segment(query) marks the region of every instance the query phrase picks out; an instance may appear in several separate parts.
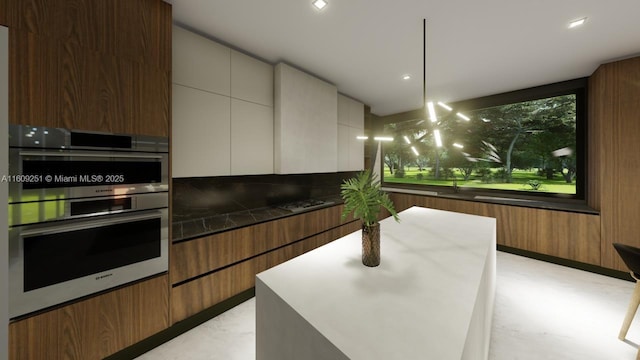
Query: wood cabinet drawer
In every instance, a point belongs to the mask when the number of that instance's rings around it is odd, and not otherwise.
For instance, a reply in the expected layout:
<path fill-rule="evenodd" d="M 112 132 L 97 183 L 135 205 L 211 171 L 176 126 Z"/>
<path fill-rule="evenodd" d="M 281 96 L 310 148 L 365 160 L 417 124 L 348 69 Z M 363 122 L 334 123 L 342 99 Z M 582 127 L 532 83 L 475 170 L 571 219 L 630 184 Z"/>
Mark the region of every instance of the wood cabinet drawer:
<path fill-rule="evenodd" d="M 212 235 L 188 241 L 173 244 L 172 248 L 170 265 L 171 283 L 175 284 L 243 260 L 276 248 L 339 226 L 343 223 L 340 218 L 343 206 L 339 205 L 302 214 Z"/>
<path fill-rule="evenodd" d="M 360 229 L 360 224 L 357 220 L 308 238 L 263 254 L 180 285 L 172 288 L 172 321 L 175 323 L 206 309 L 231 297 L 255 286 L 255 275 L 267 269 Z"/>

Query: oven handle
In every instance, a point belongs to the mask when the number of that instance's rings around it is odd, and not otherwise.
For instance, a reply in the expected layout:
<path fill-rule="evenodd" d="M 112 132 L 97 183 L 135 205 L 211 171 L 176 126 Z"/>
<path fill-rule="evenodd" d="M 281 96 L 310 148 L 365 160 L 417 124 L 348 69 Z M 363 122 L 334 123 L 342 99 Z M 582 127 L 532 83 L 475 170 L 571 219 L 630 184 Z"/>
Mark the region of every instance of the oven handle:
<path fill-rule="evenodd" d="M 145 220 L 162 217 L 162 215 L 158 210 L 152 214 L 138 215 L 131 215 L 119 217 L 116 219 L 104 219 L 88 221 L 83 221 L 82 223 L 72 224 L 64 224 L 53 226 L 39 227 L 35 229 L 31 229 L 25 230 L 20 233 L 22 237 L 26 237 L 38 235 L 46 235 L 65 232 L 88 229 L 122 223 Z"/>
<path fill-rule="evenodd" d="M 96 153 L 98 154 L 78 153 L 66 153 L 50 152 L 24 151 L 20 151 L 19 154 L 21 156 L 40 156 L 63 157 L 77 157 L 112 158 L 128 158 L 151 159 L 161 159 L 164 157 L 161 155 L 144 155 L 122 154 L 113 154 L 115 153 L 104 154 Z"/>

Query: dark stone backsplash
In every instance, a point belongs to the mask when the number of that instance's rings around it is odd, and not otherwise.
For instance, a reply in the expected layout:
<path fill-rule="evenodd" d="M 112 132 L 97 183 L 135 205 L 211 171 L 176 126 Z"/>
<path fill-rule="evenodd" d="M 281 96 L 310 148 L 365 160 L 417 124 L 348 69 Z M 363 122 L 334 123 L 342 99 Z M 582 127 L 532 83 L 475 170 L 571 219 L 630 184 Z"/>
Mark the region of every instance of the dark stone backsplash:
<path fill-rule="evenodd" d="M 229 176 L 198 178 L 173 178 L 173 222 L 179 222 L 269 207 L 273 207 L 290 202 L 312 198 L 321 200 L 339 197 L 340 185 L 344 180 L 355 176 L 358 172 L 340 172 L 332 173 L 281 175 L 271 174 L 267 175 Z"/>

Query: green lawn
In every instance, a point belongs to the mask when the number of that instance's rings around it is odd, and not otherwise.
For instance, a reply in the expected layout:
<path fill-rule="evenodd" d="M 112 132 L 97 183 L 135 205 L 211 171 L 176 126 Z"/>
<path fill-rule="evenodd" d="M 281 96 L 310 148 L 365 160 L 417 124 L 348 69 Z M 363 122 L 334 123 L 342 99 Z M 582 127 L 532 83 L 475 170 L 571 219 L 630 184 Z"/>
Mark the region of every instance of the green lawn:
<path fill-rule="evenodd" d="M 494 178 L 489 182 L 483 182 L 474 172 L 468 181 L 463 181 L 463 175 L 458 171 L 454 169 L 454 175 L 457 180 L 458 187 L 506 190 L 512 190 L 538 192 L 544 192 L 568 194 L 576 194 L 576 188 L 575 182 L 568 185 L 560 175 L 555 175 L 553 180 L 548 180 L 543 176 L 538 176 L 535 170 L 528 171 L 515 169 L 512 174 L 512 183 L 504 183 L 495 175 L 497 171 L 493 170 Z M 394 183 L 447 186 L 452 186 L 453 182 L 453 178 L 445 179 L 434 179 L 429 177 L 429 169 L 420 172 L 417 168 L 405 168 L 405 176 L 402 178 L 397 178 L 390 174 L 389 169 L 385 167 L 384 176 L 384 182 Z M 527 183 L 533 180 L 537 181 L 541 185 L 536 191 Z M 421 181 L 417 178 L 418 174 L 424 175 Z"/>

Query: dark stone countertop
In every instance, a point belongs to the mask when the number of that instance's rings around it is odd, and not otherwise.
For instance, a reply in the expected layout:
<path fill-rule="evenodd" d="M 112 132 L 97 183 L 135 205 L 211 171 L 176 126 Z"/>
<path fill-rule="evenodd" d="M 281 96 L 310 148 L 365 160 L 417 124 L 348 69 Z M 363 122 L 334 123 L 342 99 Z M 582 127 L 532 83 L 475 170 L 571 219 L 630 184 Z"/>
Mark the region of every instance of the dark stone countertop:
<path fill-rule="evenodd" d="M 172 222 L 172 242 L 178 242 L 209 235 L 242 227 L 247 226 L 300 214 L 342 204 L 343 200 L 339 197 L 333 197 L 320 199 L 332 203 L 321 207 L 312 208 L 306 211 L 298 212 L 294 212 L 273 206 L 254 209 L 250 209 L 226 214 L 215 214 L 188 219 L 174 219 Z"/>

